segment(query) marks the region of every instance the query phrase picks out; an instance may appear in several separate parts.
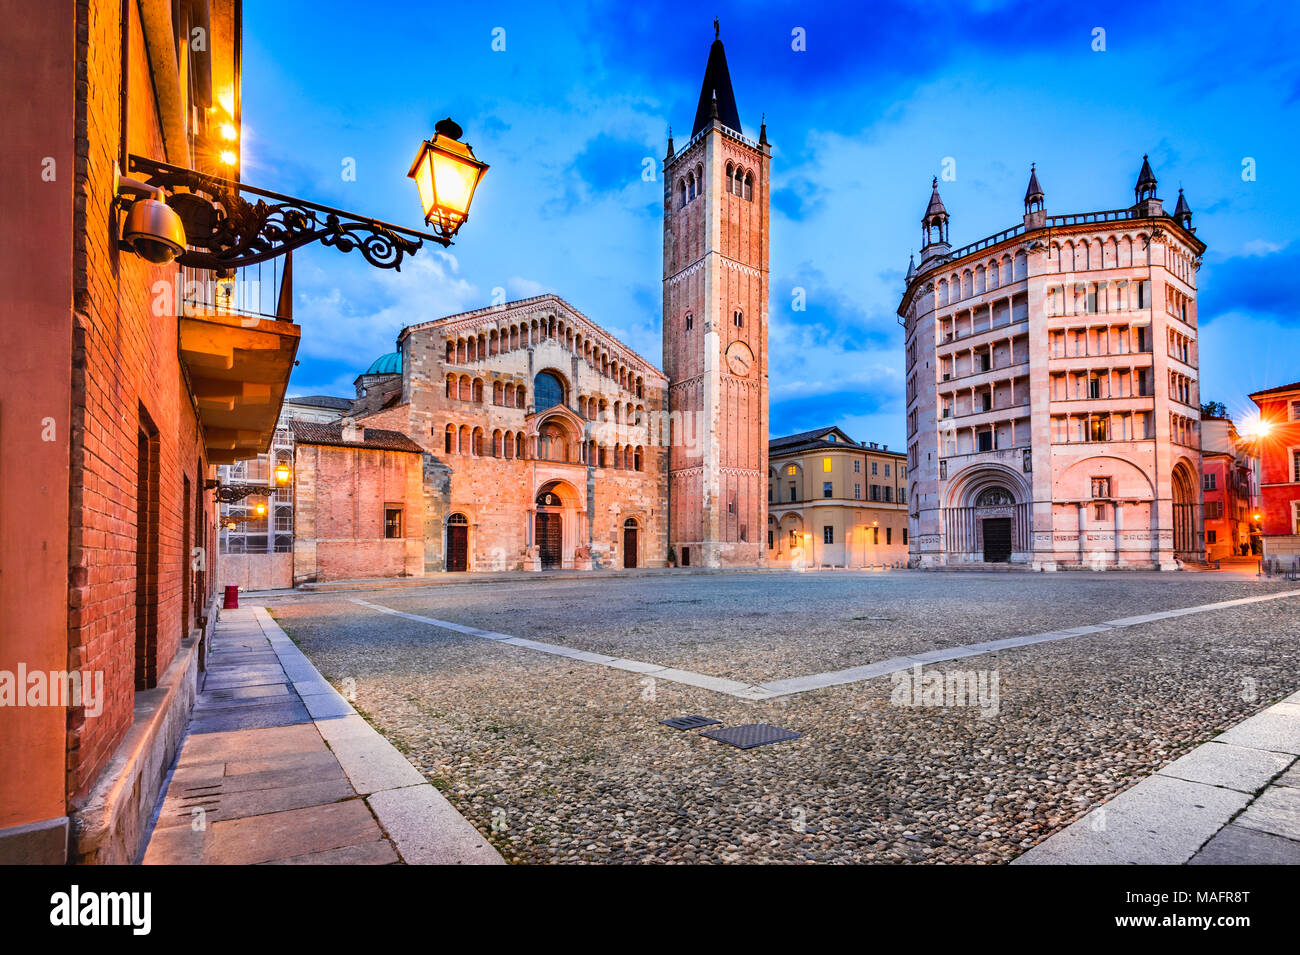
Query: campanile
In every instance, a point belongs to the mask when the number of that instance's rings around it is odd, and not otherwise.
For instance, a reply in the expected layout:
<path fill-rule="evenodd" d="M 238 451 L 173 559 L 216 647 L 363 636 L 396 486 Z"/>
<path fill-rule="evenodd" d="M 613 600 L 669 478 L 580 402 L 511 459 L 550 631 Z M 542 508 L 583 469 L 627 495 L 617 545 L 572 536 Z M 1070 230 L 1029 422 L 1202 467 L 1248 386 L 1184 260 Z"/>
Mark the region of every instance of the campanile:
<path fill-rule="evenodd" d="M 690 140 L 676 153 L 670 134 L 664 168 L 663 362 L 668 379 L 672 430 L 669 463 L 670 544 L 680 566 L 759 566 L 767 554 L 769 154 L 765 123 L 756 142 L 743 134 L 717 20 Z"/>

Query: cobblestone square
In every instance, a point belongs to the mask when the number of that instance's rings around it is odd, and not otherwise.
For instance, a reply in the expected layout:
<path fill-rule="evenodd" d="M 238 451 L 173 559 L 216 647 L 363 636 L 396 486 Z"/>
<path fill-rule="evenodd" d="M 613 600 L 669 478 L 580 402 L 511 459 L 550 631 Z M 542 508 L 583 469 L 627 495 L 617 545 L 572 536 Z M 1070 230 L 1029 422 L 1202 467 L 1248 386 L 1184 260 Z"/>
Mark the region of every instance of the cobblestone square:
<path fill-rule="evenodd" d="M 512 862 L 1005 862 L 1249 714 L 1293 692 L 1300 633 L 1300 594 L 1126 624 L 1128 618 L 1295 591 L 1293 585 L 1233 574 L 1031 574 L 822 572 L 655 576 L 589 580 L 547 578 L 270 598 L 270 611 L 319 668 Z M 935 697 L 920 691 L 900 706 L 899 683 L 916 677 L 916 669 L 752 702 L 716 690 L 594 661 L 615 658 L 751 684 L 1053 631 L 1053 640 L 919 665 Z M 658 724 L 660 719 L 698 713 L 735 725 L 767 722 L 805 735 L 800 739 L 743 751 Z M 374 609 L 357 601 L 490 634 L 490 639 Z M 586 660 L 503 641 L 519 638 L 586 654 Z M 1123 624 L 1100 632 L 1059 633 L 1107 621 Z M 970 698 L 953 698 L 953 685 L 970 686 Z"/>

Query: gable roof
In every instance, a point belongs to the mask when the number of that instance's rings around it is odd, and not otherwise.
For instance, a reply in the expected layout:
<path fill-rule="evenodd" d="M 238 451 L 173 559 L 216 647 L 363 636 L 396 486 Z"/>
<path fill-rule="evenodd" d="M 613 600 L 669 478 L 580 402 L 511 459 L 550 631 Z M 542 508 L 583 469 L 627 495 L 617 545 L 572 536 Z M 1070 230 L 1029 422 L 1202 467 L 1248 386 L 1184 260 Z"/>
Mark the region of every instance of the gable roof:
<path fill-rule="evenodd" d="M 1294 391 L 1300 391 L 1300 380 L 1289 384 L 1274 387 L 1255 392 L 1248 396 L 1252 398 L 1260 395 L 1264 395 Z"/>
<path fill-rule="evenodd" d="M 294 420 L 289 423 L 296 443 L 300 444 L 419 453 L 424 450 L 407 436 L 397 431 L 373 428 L 363 428 L 363 440 L 359 442 L 348 442 L 343 439 L 341 422 L 327 424 Z"/>
<path fill-rule="evenodd" d="M 651 376 L 666 384 L 667 378 L 660 369 L 565 300 L 553 292 L 471 310 L 407 326 L 398 335 L 399 344 L 408 334 L 434 329 L 443 329 L 463 323 L 467 326 L 477 324 L 509 323 L 512 319 L 506 316 L 512 312 L 519 312 L 547 306 L 566 311 L 568 318 L 588 326 L 588 337 L 598 340 L 603 347 L 619 352 L 632 363 L 639 365 L 643 376 Z"/>
<path fill-rule="evenodd" d="M 287 403 L 345 411 L 350 410 L 355 400 L 349 398 L 323 395 L 314 395 L 312 396 L 290 397 L 286 399 Z"/>

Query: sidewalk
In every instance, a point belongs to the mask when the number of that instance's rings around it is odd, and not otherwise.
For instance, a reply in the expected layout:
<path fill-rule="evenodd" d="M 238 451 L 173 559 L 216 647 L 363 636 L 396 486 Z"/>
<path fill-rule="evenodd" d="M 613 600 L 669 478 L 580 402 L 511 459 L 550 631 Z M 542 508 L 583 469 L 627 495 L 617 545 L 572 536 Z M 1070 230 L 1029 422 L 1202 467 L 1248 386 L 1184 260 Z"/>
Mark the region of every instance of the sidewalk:
<path fill-rule="evenodd" d="M 325 680 L 261 606 L 222 611 L 208 658 L 207 671 L 143 859 L 144 864 L 240 864 L 273 863 L 334 864 L 504 864 L 498 853 L 395 748 L 376 731 Z"/>
<path fill-rule="evenodd" d="M 1248 718 L 1175 761 L 1018 857 L 1012 864 L 1164 864 L 1223 865 L 1300 864 L 1300 692 Z"/>

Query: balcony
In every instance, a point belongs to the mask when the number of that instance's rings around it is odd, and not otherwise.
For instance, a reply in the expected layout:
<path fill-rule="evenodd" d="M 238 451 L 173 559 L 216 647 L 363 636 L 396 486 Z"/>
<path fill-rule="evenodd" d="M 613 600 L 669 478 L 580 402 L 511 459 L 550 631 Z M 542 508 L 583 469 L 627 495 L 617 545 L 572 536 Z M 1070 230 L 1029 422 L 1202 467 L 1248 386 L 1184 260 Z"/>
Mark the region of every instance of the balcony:
<path fill-rule="evenodd" d="M 231 278 L 219 279 L 209 272 L 183 269 L 180 274 L 182 285 L 178 299 L 179 351 L 196 400 L 209 464 L 226 464 L 269 451 L 298 346 L 301 329 L 292 322 L 292 255 L 284 258 L 283 271 L 275 260 L 242 268 Z"/>

